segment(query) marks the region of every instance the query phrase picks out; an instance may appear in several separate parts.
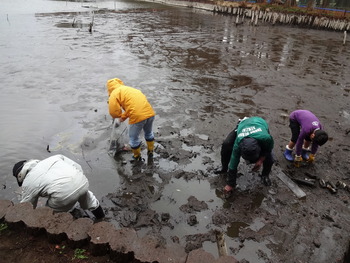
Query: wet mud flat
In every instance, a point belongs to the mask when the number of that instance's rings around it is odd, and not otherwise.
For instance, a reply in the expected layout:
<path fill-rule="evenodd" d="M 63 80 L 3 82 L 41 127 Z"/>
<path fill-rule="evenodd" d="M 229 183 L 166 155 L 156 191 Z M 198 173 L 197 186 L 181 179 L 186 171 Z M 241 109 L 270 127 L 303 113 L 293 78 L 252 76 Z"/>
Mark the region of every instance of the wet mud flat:
<path fill-rule="evenodd" d="M 30 20 L 32 27 L 16 31 L 15 18 L 10 15 L 11 29 L 8 24 L 7 32 L 22 33 L 5 36 L 10 40 L 19 34 L 23 40 L 16 42 L 18 46 L 7 44 L 2 46 L 2 52 L 12 52 L 13 56 L 3 56 L 1 77 L 4 83 L 2 105 L 16 105 L 17 93 L 9 87 L 17 86 L 23 95 L 21 106 L 2 113 L 5 130 L 12 128 L 13 136 L 30 138 L 30 142 L 23 140 L 11 140 L 10 131 L 1 145 L 7 154 L 3 156 L 1 164 L 7 186 L 0 194 L 16 201 L 17 191 L 8 164 L 25 155 L 44 157 L 56 153 L 63 153 L 81 163 L 89 178 L 92 191 L 97 194 L 107 214 L 106 220 L 117 226 L 134 228 L 140 236 L 155 235 L 160 237 L 164 243 L 180 243 L 188 252 L 201 247 L 219 258 L 215 233 L 223 233 L 229 254 L 243 262 L 344 262 L 344 256 L 349 246 L 349 192 L 339 187 L 336 194 L 316 183 L 314 187 L 299 185 L 307 196 L 301 200 L 277 177 L 282 173 L 292 178 L 304 179 L 310 175 L 329 181 L 350 184 L 349 166 L 350 107 L 349 103 L 350 81 L 348 71 L 350 54 L 348 45 L 342 46 L 342 34 L 275 26 L 235 26 L 235 19 L 197 10 L 168 7 L 146 3 L 118 2 L 118 11 L 42 13 Z M 148 159 L 143 147 L 144 162 L 137 165 L 130 164 L 131 152 L 123 152 L 112 158 L 108 153 L 112 122 L 107 113 L 105 81 L 110 77 L 119 77 L 128 85 L 139 88 L 146 94 L 157 113 L 155 124 L 156 147 L 153 159 Z M 274 153 L 276 161 L 271 174 L 272 187 L 263 186 L 258 175 L 250 172 L 251 167 L 240 163 L 238 187 L 229 199 L 222 198 L 221 190 L 225 184 L 225 176 L 217 176 L 212 172 L 220 166 L 220 145 L 239 119 L 246 116 L 260 116 L 266 119 L 275 141 Z M 330 137 L 330 141 L 319 149 L 315 165 L 296 168 L 284 160 L 282 153 L 290 137 L 288 117 L 290 112 L 299 108 L 309 109 L 319 117 Z M 11 122 L 14 115 L 23 127 L 21 136 L 16 133 L 20 124 Z M 92 16 L 95 25 L 89 33 Z M 35 113 L 44 119 L 36 122 Z M 40 102 L 46 106 L 45 111 L 39 108 Z M 40 44 L 40 52 L 32 47 Z M 79 21 L 76 28 L 71 21 Z M 47 127 L 42 124 L 48 122 L 52 125 Z M 21 154 L 14 150 L 21 148 Z M 51 152 L 46 151 L 48 144 Z"/>
<path fill-rule="evenodd" d="M 159 136 L 157 142 L 156 153 L 152 161 L 146 159 L 144 163 L 129 168 L 133 170 L 132 175 L 126 179 L 120 191 L 106 196 L 103 201 L 110 204 L 109 216 L 111 221 L 125 227 L 132 227 L 146 235 L 157 234 L 164 237 L 164 242 L 174 242 L 182 244 L 187 252 L 203 247 L 217 255 L 216 246 L 216 230 L 225 234 L 229 254 L 245 262 L 328 262 L 343 262 L 350 238 L 346 233 L 349 227 L 349 205 L 350 191 L 339 186 L 336 193 L 320 185 L 318 179 L 330 180 L 336 184 L 337 180 L 345 182 L 349 179 L 346 169 L 348 163 L 338 166 L 337 172 L 333 174 L 326 170 L 332 163 L 326 161 L 319 164 L 297 168 L 283 160 L 277 161 L 271 174 L 272 187 L 264 187 L 258 176 L 249 172 L 251 168 L 241 163 L 237 189 L 231 197 L 225 198 L 220 191 L 225 184 L 225 176 L 213 176 L 213 169 L 218 165 L 208 157 L 201 160 L 202 168 L 195 171 L 176 169 L 172 172 L 160 169 L 161 162 L 171 160 L 180 166 L 190 163 L 200 155 L 213 154 L 213 148 L 218 148 L 208 140 L 202 140 L 194 136 L 180 137 L 178 142 L 164 140 Z M 313 186 L 299 185 L 306 197 L 299 199 L 277 176 L 282 172 L 291 178 L 302 179 L 315 175 L 317 180 Z M 193 192 L 175 188 L 186 183 L 192 186 Z M 187 198 L 176 198 L 175 191 L 184 191 Z M 190 151 L 180 150 L 183 143 L 189 147 Z M 191 149 L 200 146 L 202 150 L 198 153 Z M 186 230 L 182 232 L 177 229 L 178 225 Z M 176 133 L 175 129 L 169 129 L 169 133 Z M 169 185 L 174 185 L 171 190 L 167 189 Z M 198 230 L 192 233 L 191 228 Z M 208 192 L 204 195 L 198 192 Z"/>

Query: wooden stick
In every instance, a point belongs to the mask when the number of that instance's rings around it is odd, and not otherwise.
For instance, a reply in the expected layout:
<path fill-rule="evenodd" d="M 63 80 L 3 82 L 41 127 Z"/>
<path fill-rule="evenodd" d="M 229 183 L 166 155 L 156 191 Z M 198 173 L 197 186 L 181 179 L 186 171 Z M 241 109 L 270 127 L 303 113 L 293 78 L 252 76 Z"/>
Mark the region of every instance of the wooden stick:
<path fill-rule="evenodd" d="M 300 199 L 305 199 L 306 197 L 306 193 L 299 188 L 297 184 L 296 184 L 286 175 L 284 173 L 280 168 L 279 171 L 277 173 L 277 177 L 281 179 L 296 196 Z"/>
<path fill-rule="evenodd" d="M 226 256 L 228 255 L 227 250 L 226 241 L 225 243 L 224 234 L 222 232 L 217 230 L 218 231 L 215 231 L 217 243 L 218 251 L 220 257 Z"/>

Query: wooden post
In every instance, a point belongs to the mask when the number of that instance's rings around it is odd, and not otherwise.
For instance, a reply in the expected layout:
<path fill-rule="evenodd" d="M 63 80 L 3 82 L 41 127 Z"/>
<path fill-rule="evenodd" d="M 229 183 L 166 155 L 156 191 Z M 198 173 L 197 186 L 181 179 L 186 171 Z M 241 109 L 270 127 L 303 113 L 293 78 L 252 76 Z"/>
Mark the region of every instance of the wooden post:
<path fill-rule="evenodd" d="M 305 199 L 306 197 L 306 196 L 305 192 L 300 189 L 297 184 L 296 184 L 286 175 L 284 173 L 281 169 L 278 169 L 277 173 L 277 177 L 281 179 L 287 186 L 298 198 L 299 199 Z"/>
<path fill-rule="evenodd" d="M 217 230 L 218 231 L 215 231 L 216 236 L 217 244 L 218 249 L 219 257 L 227 256 L 227 254 L 228 256 L 227 249 L 223 233 L 222 232 Z"/>

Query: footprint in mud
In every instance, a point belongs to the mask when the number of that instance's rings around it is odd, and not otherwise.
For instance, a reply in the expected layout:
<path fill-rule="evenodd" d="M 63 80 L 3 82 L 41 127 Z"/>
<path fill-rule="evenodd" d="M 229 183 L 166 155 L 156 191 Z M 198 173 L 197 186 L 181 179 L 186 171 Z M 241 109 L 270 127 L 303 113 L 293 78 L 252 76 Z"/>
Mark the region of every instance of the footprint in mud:
<path fill-rule="evenodd" d="M 253 79 L 247 76 L 241 75 L 237 75 L 239 76 L 235 76 L 232 78 L 233 82 L 230 86 L 230 88 L 237 88 L 243 86 L 245 86 L 251 84 L 252 80 Z"/>

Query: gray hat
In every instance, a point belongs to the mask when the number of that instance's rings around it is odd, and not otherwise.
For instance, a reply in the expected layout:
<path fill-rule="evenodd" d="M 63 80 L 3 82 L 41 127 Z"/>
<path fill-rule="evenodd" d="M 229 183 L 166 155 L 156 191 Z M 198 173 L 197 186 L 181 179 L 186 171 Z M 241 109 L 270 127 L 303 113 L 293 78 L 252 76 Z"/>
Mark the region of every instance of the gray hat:
<path fill-rule="evenodd" d="M 256 163 L 260 157 L 261 149 L 259 145 L 257 140 L 253 138 L 247 137 L 246 137 L 240 142 L 239 146 L 241 153 L 242 158 L 250 162 L 251 163 Z"/>

